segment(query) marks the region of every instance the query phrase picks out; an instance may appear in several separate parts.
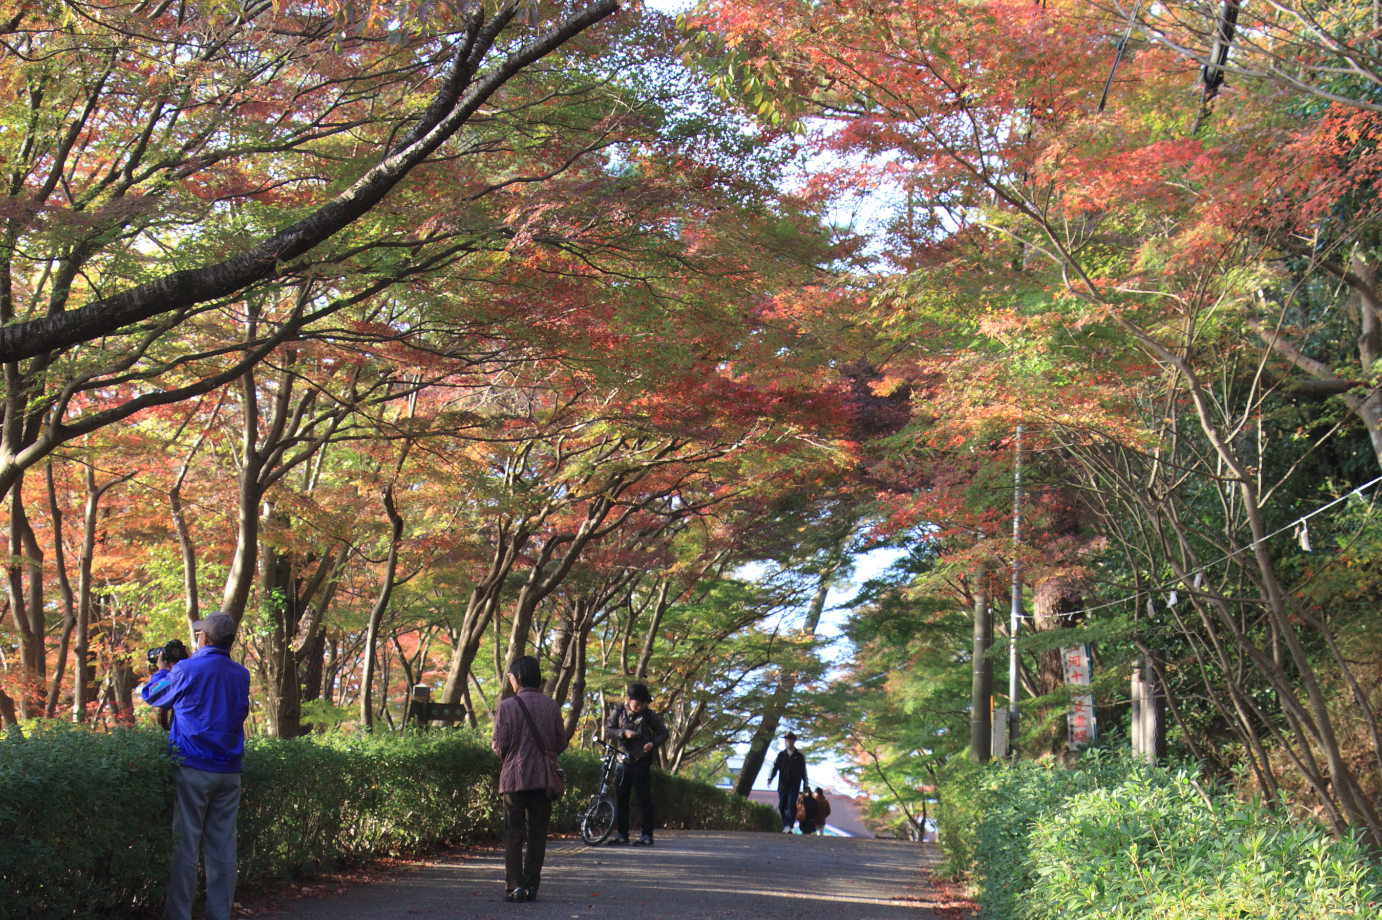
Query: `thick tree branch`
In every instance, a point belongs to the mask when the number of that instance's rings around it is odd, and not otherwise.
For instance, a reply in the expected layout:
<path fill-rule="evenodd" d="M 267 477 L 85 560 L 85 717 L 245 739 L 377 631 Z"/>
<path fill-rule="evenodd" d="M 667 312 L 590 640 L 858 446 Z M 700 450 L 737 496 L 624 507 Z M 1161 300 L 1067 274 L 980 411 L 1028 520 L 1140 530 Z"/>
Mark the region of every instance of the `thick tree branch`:
<path fill-rule="evenodd" d="M 217 298 L 229 297 L 255 283 L 287 275 L 288 263 L 318 246 L 370 211 L 418 165 L 455 134 L 498 89 L 527 67 L 619 9 L 621 0 L 598 0 L 516 51 L 462 94 L 458 89 L 461 74 L 452 72 L 437 98 L 455 94 L 457 100 L 432 128 L 407 136 L 399 148 L 365 173 L 355 184 L 307 217 L 283 229 L 256 246 L 233 257 L 201 268 L 177 272 L 68 312 L 0 328 L 0 362 L 14 362 L 51 351 L 65 349 L 160 314 L 183 309 Z M 476 45 L 460 69 L 466 72 L 490 50 L 498 31 L 481 33 L 488 46 Z"/>

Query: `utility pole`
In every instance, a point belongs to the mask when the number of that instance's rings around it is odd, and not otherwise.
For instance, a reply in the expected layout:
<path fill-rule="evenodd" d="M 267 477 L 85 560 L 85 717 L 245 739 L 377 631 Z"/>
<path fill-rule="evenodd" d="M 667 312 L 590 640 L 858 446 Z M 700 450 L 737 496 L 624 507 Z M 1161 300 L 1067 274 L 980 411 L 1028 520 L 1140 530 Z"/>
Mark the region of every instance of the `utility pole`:
<path fill-rule="evenodd" d="M 1020 689 L 1020 663 L 1018 647 L 1022 613 L 1022 575 L 1020 554 L 1022 498 L 1023 426 L 1019 424 L 1016 430 L 1015 446 L 1013 536 L 1014 542 L 1010 634 L 1009 697 L 1008 716 L 1009 722 L 1008 743 L 1009 753 L 1017 757 L 1020 719 L 1018 700 Z"/>
<path fill-rule="evenodd" d="M 993 677 L 993 663 L 986 657 L 993 640 L 993 624 L 987 597 L 987 568 L 981 564 L 974 575 L 974 632 L 970 758 L 973 762 L 986 763 L 992 756 L 991 704 Z"/>

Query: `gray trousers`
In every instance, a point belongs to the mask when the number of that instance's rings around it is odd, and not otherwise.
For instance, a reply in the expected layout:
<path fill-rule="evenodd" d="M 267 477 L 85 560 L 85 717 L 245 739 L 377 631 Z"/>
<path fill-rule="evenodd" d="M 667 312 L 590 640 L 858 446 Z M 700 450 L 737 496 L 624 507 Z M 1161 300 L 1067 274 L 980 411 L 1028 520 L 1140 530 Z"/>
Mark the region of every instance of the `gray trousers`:
<path fill-rule="evenodd" d="M 239 773 L 215 773 L 182 766 L 178 768 L 175 777 L 175 801 L 173 831 L 176 841 L 168 893 L 165 905 L 164 920 L 189 920 L 197 888 L 199 856 L 204 845 L 207 888 L 205 920 L 230 920 L 236 882 L 237 817 L 240 800 L 241 778 Z"/>

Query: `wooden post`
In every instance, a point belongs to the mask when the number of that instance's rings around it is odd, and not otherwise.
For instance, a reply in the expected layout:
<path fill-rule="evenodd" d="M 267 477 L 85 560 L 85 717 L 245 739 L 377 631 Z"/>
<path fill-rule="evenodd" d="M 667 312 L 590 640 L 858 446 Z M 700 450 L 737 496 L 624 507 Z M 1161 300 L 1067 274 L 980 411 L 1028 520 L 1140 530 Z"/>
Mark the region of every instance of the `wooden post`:
<path fill-rule="evenodd" d="M 404 716 L 403 725 L 407 725 L 410 719 L 423 730 L 427 730 L 429 718 L 428 709 L 430 702 L 430 690 L 428 686 L 419 684 L 413 688 L 410 697 L 410 701 Z"/>

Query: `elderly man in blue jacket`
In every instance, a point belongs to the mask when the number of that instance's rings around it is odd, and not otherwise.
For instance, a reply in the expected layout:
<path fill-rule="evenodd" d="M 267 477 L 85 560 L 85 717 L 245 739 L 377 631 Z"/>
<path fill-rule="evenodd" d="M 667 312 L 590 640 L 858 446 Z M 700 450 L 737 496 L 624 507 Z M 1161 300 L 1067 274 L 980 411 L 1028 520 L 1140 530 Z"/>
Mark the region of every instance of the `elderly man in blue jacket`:
<path fill-rule="evenodd" d="M 168 748 L 180 764 L 175 776 L 174 834 L 177 839 L 164 915 L 165 920 L 189 920 L 196 889 L 200 850 L 204 845 L 207 894 L 205 920 L 230 920 L 237 875 L 236 836 L 244 742 L 243 724 L 249 709 L 250 672 L 229 657 L 237 631 L 237 623 L 225 614 L 215 613 L 193 624 L 198 650 L 189 658 L 170 666 L 160 655 L 159 668 L 140 692 L 150 706 L 173 708 L 173 718 Z"/>

